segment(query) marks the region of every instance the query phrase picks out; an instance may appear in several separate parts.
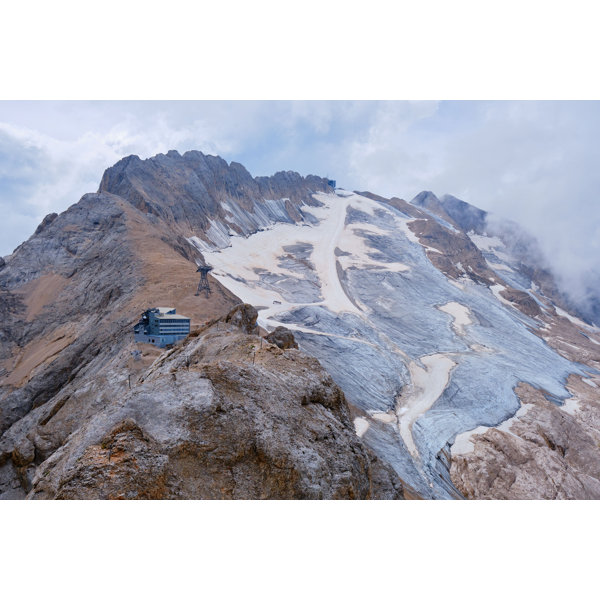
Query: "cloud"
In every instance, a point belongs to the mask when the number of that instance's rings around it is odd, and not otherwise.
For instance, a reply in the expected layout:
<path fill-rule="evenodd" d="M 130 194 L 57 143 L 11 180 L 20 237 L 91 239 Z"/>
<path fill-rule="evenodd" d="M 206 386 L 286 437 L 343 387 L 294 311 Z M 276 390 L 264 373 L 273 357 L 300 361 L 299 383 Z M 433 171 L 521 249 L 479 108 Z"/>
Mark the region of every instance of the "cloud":
<path fill-rule="evenodd" d="M 197 149 L 243 163 L 253 175 L 268 175 L 282 169 L 329 176 L 345 187 L 409 199 L 424 189 L 451 194 L 498 215 L 514 219 L 539 238 L 545 256 L 564 286 L 583 294 L 589 273 L 598 269 L 600 234 L 600 210 L 597 198 L 600 181 L 600 103 L 592 102 L 195 102 L 0 102 L 0 206 L 7 217 L 0 224 L 0 255 L 6 254 L 32 233 L 46 213 L 64 210 L 87 192 L 96 190 L 104 170 L 126 154 L 137 154 L 143 158 L 172 149 L 182 151 Z"/>

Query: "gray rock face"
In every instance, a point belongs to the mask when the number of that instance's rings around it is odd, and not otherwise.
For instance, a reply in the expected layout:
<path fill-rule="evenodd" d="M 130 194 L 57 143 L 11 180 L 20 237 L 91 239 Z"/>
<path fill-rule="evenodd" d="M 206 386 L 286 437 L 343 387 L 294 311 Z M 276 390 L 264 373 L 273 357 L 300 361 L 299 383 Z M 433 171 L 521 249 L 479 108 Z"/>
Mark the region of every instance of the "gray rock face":
<path fill-rule="evenodd" d="M 241 329 L 245 332 L 250 334 L 255 332 L 257 327 L 257 321 L 258 313 L 254 307 L 248 304 L 239 304 L 232 309 L 225 318 L 225 322 Z"/>
<path fill-rule="evenodd" d="M 472 205 L 458 199 L 450 195 L 445 195 L 441 198 L 440 202 L 446 214 L 465 232 L 474 231 L 477 233 L 483 233 L 485 230 L 488 213 Z"/>
<path fill-rule="evenodd" d="M 33 234 L 38 234 L 40 233 L 57 218 L 58 214 L 56 213 L 52 213 L 47 215 L 46 215 L 40 224 L 36 229 L 35 233 Z"/>
<path fill-rule="evenodd" d="M 0 274 L 0 315 L 2 322 L 0 329 L 0 360 L 4 359 L 5 377 L 0 378 L 0 434 L 36 406 L 42 404 L 55 394 L 98 354 L 114 333 L 124 326 L 107 316 L 117 313 L 130 300 L 141 280 L 140 261 L 127 236 L 126 218 L 122 201 L 106 194 L 89 194 L 59 216 L 47 217 L 36 233 L 15 251 Z M 47 355 L 38 358 L 43 347 L 48 347 Z M 55 358 L 50 364 L 43 358 Z M 10 360 L 14 353 L 20 358 Z"/>
<path fill-rule="evenodd" d="M 241 164 L 233 162 L 229 164 L 221 158 L 192 151 L 182 154 L 172 151 L 165 155 L 160 154 L 144 161 L 135 156 L 126 157 L 105 172 L 98 190 L 120 196 L 142 211 L 169 223 L 187 236 L 192 234 L 201 235 L 216 221 L 226 227 L 223 235 L 227 236 L 228 221 L 236 222 L 231 226 L 237 233 L 250 234 L 274 221 L 296 222 L 302 218 L 298 208 L 303 204 L 314 204 L 311 193 L 329 190 L 326 179 L 314 176 L 302 177 L 296 172 L 280 172 L 271 177 L 261 177 L 253 178 Z"/>
<path fill-rule="evenodd" d="M 128 391 L 116 396 L 69 438 L 68 442 L 36 468 L 29 498 L 311 498 L 402 498 L 402 487 L 386 464 L 378 460 L 371 468 L 372 457 L 354 433 L 343 394 L 316 361 L 296 351 L 284 352 L 273 346 L 259 347 L 260 338 L 243 333 L 234 325 L 215 324 L 158 359 Z M 26 446 L 28 454 L 19 464 L 32 460 L 30 446 Z"/>
<path fill-rule="evenodd" d="M 239 305 L 238 299 L 212 280 L 210 298 L 193 296 L 197 285 L 196 263 L 203 258 L 185 237 L 220 227 L 236 214 L 238 232 L 251 232 L 274 221 L 294 222 L 303 219 L 301 206 L 316 204 L 310 193 L 327 186 L 325 180 L 289 172 L 253 179 L 242 166 L 198 153 L 170 153 L 145 162 L 130 156 L 105 173 L 99 194 L 88 194 L 61 215 L 48 215 L 32 237 L 7 258 L 0 279 L 0 498 L 166 498 L 333 498 L 402 497 L 402 484 L 389 466 L 375 459 L 355 435 L 343 394 L 317 362 L 291 349 L 284 352 L 254 336 L 257 312 L 251 305 Z M 196 328 L 187 343 L 161 355 L 155 348 L 144 349 L 140 361 L 133 361 L 131 327 L 143 308 L 172 304 L 192 318 Z"/>

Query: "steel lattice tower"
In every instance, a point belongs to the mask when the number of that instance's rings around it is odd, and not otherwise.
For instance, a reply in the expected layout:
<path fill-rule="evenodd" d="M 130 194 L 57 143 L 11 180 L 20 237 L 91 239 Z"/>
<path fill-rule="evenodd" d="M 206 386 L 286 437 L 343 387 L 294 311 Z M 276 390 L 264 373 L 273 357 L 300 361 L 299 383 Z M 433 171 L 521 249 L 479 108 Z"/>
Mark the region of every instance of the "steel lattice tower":
<path fill-rule="evenodd" d="M 210 266 L 204 266 L 200 265 L 196 271 L 201 273 L 201 277 L 198 286 L 197 291 L 195 295 L 198 296 L 200 295 L 200 292 L 204 290 L 207 298 L 208 298 L 211 291 L 207 277 L 208 272 L 209 272 L 214 268 Z"/>

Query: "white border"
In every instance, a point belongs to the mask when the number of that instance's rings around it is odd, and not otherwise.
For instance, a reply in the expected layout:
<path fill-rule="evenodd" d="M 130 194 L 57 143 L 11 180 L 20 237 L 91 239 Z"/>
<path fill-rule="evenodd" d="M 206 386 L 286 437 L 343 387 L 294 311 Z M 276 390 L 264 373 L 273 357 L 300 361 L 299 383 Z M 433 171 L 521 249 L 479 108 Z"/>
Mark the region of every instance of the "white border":
<path fill-rule="evenodd" d="M 58 2 L 31 1 L 2 7 L 1 43 L 3 99 L 483 99 L 598 99 L 596 16 L 591 2 L 477 1 L 391 3 L 374 0 L 367 2 L 303 2 L 231 1 L 221 3 L 136 1 Z M 457 598 L 490 597 L 581 598 L 595 592 L 595 546 L 599 538 L 596 502 L 436 502 L 381 503 L 178 502 L 155 503 L 49 502 L 43 503 L 5 502 L 0 504 L 2 591 L 5 598 L 177 598 L 379 598 L 389 596 Z"/>

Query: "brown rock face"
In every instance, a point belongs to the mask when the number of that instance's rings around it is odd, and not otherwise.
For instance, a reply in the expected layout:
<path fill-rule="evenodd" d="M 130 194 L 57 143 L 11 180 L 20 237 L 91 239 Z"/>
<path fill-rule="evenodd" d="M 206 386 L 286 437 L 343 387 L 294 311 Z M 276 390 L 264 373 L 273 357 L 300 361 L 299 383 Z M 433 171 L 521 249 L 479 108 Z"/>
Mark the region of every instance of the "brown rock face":
<path fill-rule="evenodd" d="M 284 327 L 278 326 L 269 334 L 265 338 L 266 340 L 282 349 L 298 348 L 298 345 L 295 340 L 293 333 L 288 329 Z"/>
<path fill-rule="evenodd" d="M 512 420 L 508 429 L 491 428 L 472 437 L 473 451 L 453 457 L 450 471 L 453 482 L 467 499 L 600 499 L 600 421 L 597 410 L 598 394 L 597 389 L 583 383 L 579 377 L 571 376 L 568 388 L 574 395 L 573 406 L 566 410 L 551 403 L 537 390 L 523 383 L 517 390 L 522 400 L 523 414 Z"/>
<path fill-rule="evenodd" d="M 237 327 L 250 334 L 256 332 L 258 312 L 252 305 L 241 303 L 243 304 L 236 305 L 228 314 L 225 319 L 225 322 Z"/>
<path fill-rule="evenodd" d="M 260 337 L 245 334 L 243 322 L 240 327 L 218 322 L 160 357 L 131 387 L 117 395 L 68 439 L 64 445 L 36 468 L 29 498 L 215 498 L 340 498 L 402 498 L 402 486 L 387 464 L 372 459 L 353 429 L 344 395 L 317 361 L 294 349 L 284 351 L 273 345 L 260 345 Z"/>
<path fill-rule="evenodd" d="M 541 313 L 540 307 L 530 295 L 524 292 L 509 287 L 506 289 L 501 291 L 500 295 L 517 306 L 524 314 L 533 317 L 540 315 Z"/>
<path fill-rule="evenodd" d="M 441 271 L 448 276 L 456 279 L 463 275 L 467 276 L 477 282 L 491 285 L 495 278 L 494 274 L 489 268 L 480 252 L 467 235 L 459 231 L 455 232 L 445 228 L 429 217 L 428 219 L 417 219 L 409 223 L 409 227 L 418 237 L 421 243 L 439 251 L 427 253 L 429 260 Z M 458 265 L 462 266 L 461 270 Z"/>

